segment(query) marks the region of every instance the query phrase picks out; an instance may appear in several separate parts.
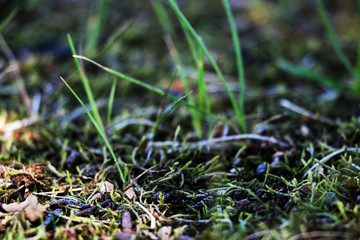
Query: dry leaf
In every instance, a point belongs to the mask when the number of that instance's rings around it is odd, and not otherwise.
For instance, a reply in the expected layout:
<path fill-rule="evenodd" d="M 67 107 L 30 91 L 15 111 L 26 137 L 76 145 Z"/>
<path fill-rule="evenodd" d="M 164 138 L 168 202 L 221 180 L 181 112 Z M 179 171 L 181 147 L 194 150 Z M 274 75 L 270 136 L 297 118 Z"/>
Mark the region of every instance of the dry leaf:
<path fill-rule="evenodd" d="M 39 204 L 38 201 L 37 197 L 33 195 L 30 195 L 26 200 L 20 203 L 3 204 L 2 207 L 7 213 L 24 211 L 25 213 L 26 218 L 27 218 L 32 222 L 38 220 L 43 213 L 49 206 L 49 204 L 43 205 Z"/>
<path fill-rule="evenodd" d="M 165 226 L 161 227 L 158 231 L 157 236 L 162 240 L 169 240 L 171 235 L 172 227 L 170 226 Z"/>
<path fill-rule="evenodd" d="M 130 187 L 129 189 L 124 192 L 124 194 L 130 201 L 135 202 L 137 197 L 137 196 L 133 188 L 134 187 Z"/>
<path fill-rule="evenodd" d="M 101 193 L 110 192 L 114 189 L 114 185 L 111 183 L 107 181 L 103 181 L 105 182 L 101 185 L 99 192 Z M 97 184 L 99 185 L 102 183 Z"/>

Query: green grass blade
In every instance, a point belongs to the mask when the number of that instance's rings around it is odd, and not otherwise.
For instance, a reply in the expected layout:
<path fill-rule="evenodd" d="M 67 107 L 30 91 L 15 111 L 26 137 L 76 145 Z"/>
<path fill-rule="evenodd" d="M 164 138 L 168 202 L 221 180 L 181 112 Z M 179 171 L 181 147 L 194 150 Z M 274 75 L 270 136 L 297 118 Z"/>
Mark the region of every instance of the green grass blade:
<path fill-rule="evenodd" d="M 109 4 L 107 0 L 99 0 L 96 8 L 97 10 L 95 17 L 90 17 L 88 24 L 89 25 L 85 44 L 85 52 L 91 56 L 95 55 L 98 49 L 98 45 L 100 37 L 100 35 L 106 20 L 108 9 L 108 4 Z"/>
<path fill-rule="evenodd" d="M 107 40 L 103 47 L 101 48 L 96 57 L 98 57 L 106 53 L 117 41 L 122 34 L 130 27 L 131 23 L 131 21 L 125 21 L 120 27 L 115 30 Z"/>
<path fill-rule="evenodd" d="M 116 81 L 114 78 L 110 93 L 108 103 L 108 109 L 107 120 L 107 124 L 109 125 L 111 121 L 111 117 L 112 113 L 113 105 L 115 95 L 116 85 Z"/>
<path fill-rule="evenodd" d="M 151 91 L 169 99 L 176 101 L 178 100 L 177 98 L 169 94 L 166 94 L 166 92 L 159 88 L 151 85 L 144 82 L 131 77 L 112 69 L 104 66 L 86 57 L 77 55 L 73 55 L 74 58 L 77 58 L 85 60 L 97 66 L 107 72 L 118 77 L 127 81 L 145 88 Z M 238 130 L 229 120 L 218 116 L 204 110 L 194 105 L 192 105 L 185 101 L 181 102 L 188 107 L 192 108 L 200 112 L 201 113 L 205 114 L 212 118 L 216 119 L 228 125 L 236 131 Z"/>
<path fill-rule="evenodd" d="M 0 32 L 2 32 L 2 31 L 11 21 L 16 15 L 18 11 L 18 9 L 16 8 L 12 10 L 9 14 L 0 24 Z"/>
<path fill-rule="evenodd" d="M 338 81 L 310 71 L 301 67 L 299 67 L 285 60 L 281 59 L 277 63 L 278 66 L 285 71 L 289 73 L 298 77 L 302 77 L 311 80 L 315 81 L 319 83 L 324 86 L 330 87 L 339 90 L 345 90 L 343 84 L 342 84 Z"/>
<path fill-rule="evenodd" d="M 244 124 L 243 115 L 242 115 L 240 110 L 230 89 L 220 68 L 214 59 L 211 55 L 209 51 L 199 35 L 196 32 L 173 0 L 167 0 L 167 1 L 179 19 L 186 27 L 189 31 L 197 43 L 202 49 L 209 60 L 214 69 L 222 83 L 229 98 L 236 116 L 238 120 L 238 122 L 241 127 L 243 131 L 246 131 L 246 128 Z"/>
<path fill-rule="evenodd" d="M 125 183 L 125 179 L 121 169 L 120 166 L 119 162 L 123 164 L 124 165 L 120 157 L 117 159 L 113 150 L 109 142 L 106 137 L 104 132 L 93 116 L 87 108 L 83 102 L 80 98 L 65 80 L 61 77 L 59 78 L 63 81 L 66 86 L 79 102 L 82 106 L 86 112 L 101 138 L 102 138 L 108 148 L 111 155 L 112 156 L 117 168 L 121 178 L 123 182 L 124 185 Z"/>
<path fill-rule="evenodd" d="M 357 54 L 356 71 L 357 75 L 360 76 L 360 0 L 357 0 L 358 12 L 358 45 Z M 358 92 L 360 88 L 360 84 L 358 81 L 356 86 L 355 87 L 357 91 L 358 89 Z"/>
<path fill-rule="evenodd" d="M 205 109 L 209 112 L 211 111 L 210 106 L 210 99 L 208 95 L 204 74 L 204 56 L 203 52 L 201 48 L 199 48 L 197 63 L 198 75 L 198 82 L 199 94 L 198 98 L 199 98 L 199 106 Z"/>
<path fill-rule="evenodd" d="M 191 91 L 190 87 L 189 78 L 186 76 L 183 63 L 180 55 L 171 37 L 172 33 L 174 33 L 174 27 L 162 3 L 158 0 L 150 1 L 159 21 L 167 35 L 165 40 L 169 49 L 170 54 L 172 57 L 176 65 L 179 72 L 180 77 L 184 86 L 185 92 L 189 92 Z M 202 131 L 201 117 L 197 113 L 197 112 L 190 108 L 190 113 L 192 117 L 192 123 L 197 135 L 201 137 Z M 195 105 L 195 100 L 191 95 L 188 99 L 190 104 Z"/>
<path fill-rule="evenodd" d="M 151 0 L 150 2 L 159 21 L 163 28 L 167 34 L 172 35 L 174 31 L 174 26 L 173 28 L 172 22 L 169 17 L 163 5 L 160 1 L 156 0 Z"/>
<path fill-rule="evenodd" d="M 172 111 L 176 108 L 179 103 L 192 93 L 192 91 L 190 92 L 184 96 L 180 98 L 169 107 L 161 116 L 156 122 L 153 128 L 154 137 L 156 131 L 159 126 Z"/>
<path fill-rule="evenodd" d="M 98 124 L 104 132 L 105 129 L 101 118 L 99 113 L 98 108 L 94 99 L 92 91 L 88 80 L 85 74 L 85 71 L 81 68 L 80 63 L 78 59 L 74 58 L 75 63 L 77 68 L 83 85 L 92 111 L 94 115 L 94 117 Z M 68 36 L 67 34 L 68 40 L 72 52 L 75 56 L 77 54 L 71 37 L 69 33 Z"/>
<path fill-rule="evenodd" d="M 222 0 L 227 16 L 229 23 L 231 31 L 232 37 L 235 53 L 239 78 L 239 106 L 242 117 L 244 114 L 244 109 L 245 77 L 245 73 L 244 68 L 241 51 L 241 46 L 240 41 L 238 37 L 236 25 L 228 0 Z M 245 128 L 247 128 L 243 117 L 241 120 L 241 125 Z"/>
<path fill-rule="evenodd" d="M 337 39 L 333 29 L 328 18 L 323 1 L 324 0 L 317 0 L 318 9 L 327 33 L 329 40 L 332 45 L 334 49 L 336 54 L 341 61 L 349 72 L 351 74 L 355 76 L 357 82 L 360 81 L 360 80 L 354 70 L 352 65 L 349 60 L 346 56 L 344 52 L 343 52 Z"/>

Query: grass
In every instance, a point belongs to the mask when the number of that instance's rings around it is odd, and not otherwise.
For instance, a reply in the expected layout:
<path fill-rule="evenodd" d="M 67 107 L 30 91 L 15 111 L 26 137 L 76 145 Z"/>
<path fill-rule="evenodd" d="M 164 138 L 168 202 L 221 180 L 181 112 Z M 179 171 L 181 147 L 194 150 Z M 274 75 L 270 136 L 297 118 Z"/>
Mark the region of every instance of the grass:
<path fill-rule="evenodd" d="M 21 203 L 31 192 L 42 205 L 50 204 L 37 221 L 31 222 L 24 211 L 0 213 L 0 237 L 7 239 L 64 239 L 68 238 L 91 239 L 101 238 L 118 239 L 128 238 L 155 239 L 168 232 L 173 239 L 299 239 L 315 238 L 334 239 L 356 239 L 360 236 L 359 192 L 360 151 L 358 147 L 360 127 L 357 100 L 351 96 L 323 100 L 324 90 L 300 79 L 293 82 L 281 82 L 282 73 L 277 68 L 274 75 L 266 75 L 274 64 L 255 58 L 258 53 L 268 52 L 264 43 L 269 29 L 277 25 L 274 21 L 284 9 L 271 8 L 273 19 L 266 19 L 264 27 L 261 5 L 238 6 L 225 0 L 210 4 L 205 1 L 183 3 L 154 1 L 150 3 L 138 2 L 136 15 L 142 19 L 127 19 L 119 24 L 117 18 L 118 8 L 125 6 L 113 3 L 100 18 L 111 18 L 100 32 L 108 32 L 120 26 L 122 38 L 118 38 L 119 32 L 104 37 L 111 40 L 97 43 L 91 58 L 80 55 L 69 35 L 71 50 L 66 57 L 53 59 L 38 53 L 29 59 L 21 58 L 11 37 L 15 32 L 20 35 L 33 25 L 17 26 L 27 14 L 16 15 L 3 29 L 2 34 L 16 54 L 32 103 L 40 102 L 39 121 L 29 122 L 22 102 L 12 76 L 6 74 L 8 58 L 0 63 L 0 93 L 4 100 L 0 102 L 0 194 L 0 204 Z M 285 56 L 274 56 L 283 67 L 298 75 L 316 79 L 326 86 L 344 91 L 349 89 L 342 82 L 293 66 L 285 61 L 279 61 Z M 162 38 L 164 31 L 181 60 L 172 62 Z M 189 90 L 177 95 L 173 94 L 175 85 L 182 76 L 188 80 Z M 286 46 L 278 41 L 278 31 L 271 39 L 274 44 L 295 55 L 288 40 L 293 33 L 292 27 Z M 67 81 L 44 81 L 64 70 Z M 336 5 L 328 7 L 340 14 L 352 14 Z M 300 27 L 311 23 L 310 18 L 297 18 Z M 292 5 L 300 13 L 308 2 L 301 2 Z M 67 25 L 65 20 L 74 17 L 70 8 L 60 26 Z M 243 120 L 245 129 L 239 121 L 230 93 Z M 188 78 L 187 67 L 194 66 L 194 77 Z M 244 100 L 245 67 L 246 71 L 247 95 Z M 259 74 L 268 81 L 255 82 Z M 74 74 L 80 74 L 81 82 L 73 78 Z M 155 76 L 150 72 L 147 64 L 154 68 Z M 236 35 L 241 32 L 241 45 Z M 112 21 L 117 22 L 117 27 L 110 26 Z M 303 48 L 294 52 L 307 53 Z M 74 70 L 71 55 L 77 65 Z M 164 29 L 158 29 L 160 20 Z M 290 21 L 283 24 L 294 27 Z M 83 35 L 72 31 L 73 36 Z M 6 95 L 6 88 L 13 91 Z M 315 40 L 323 40 L 319 34 Z M 50 22 L 42 20 L 44 26 Z M 327 57 L 322 55 L 325 65 Z M 235 121 L 229 118 L 235 115 Z M 102 187 L 106 183 L 110 188 Z"/>
<path fill-rule="evenodd" d="M 339 80 L 330 78 L 306 69 L 296 66 L 288 61 L 282 60 L 278 62 L 278 66 L 282 69 L 296 76 L 305 78 L 316 81 L 324 86 L 333 88 L 346 93 L 358 94 L 360 91 L 360 73 L 358 67 L 354 68 L 350 61 L 342 49 L 336 35 L 334 30 L 330 23 L 329 18 L 326 12 L 325 6 L 323 0 L 316 0 L 320 17 L 325 28 L 329 41 L 335 53 L 338 58 L 342 63 L 348 72 L 354 79 L 350 86 L 347 86 L 343 83 L 339 82 Z M 358 54 L 357 64 L 360 61 L 359 58 L 360 55 Z M 360 4 L 358 1 L 358 5 Z"/>

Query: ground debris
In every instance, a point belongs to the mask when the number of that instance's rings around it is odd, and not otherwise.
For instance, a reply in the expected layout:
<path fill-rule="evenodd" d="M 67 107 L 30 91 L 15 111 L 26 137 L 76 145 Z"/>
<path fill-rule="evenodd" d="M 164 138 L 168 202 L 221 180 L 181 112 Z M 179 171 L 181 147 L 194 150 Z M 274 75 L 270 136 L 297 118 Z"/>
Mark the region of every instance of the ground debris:
<path fill-rule="evenodd" d="M 16 212 L 24 211 L 25 213 L 26 218 L 33 222 L 37 220 L 42 216 L 44 211 L 49 207 L 49 204 L 43 205 L 39 204 L 38 201 L 37 197 L 31 194 L 26 200 L 20 203 L 2 204 L 1 206 L 5 211 L 9 213 Z"/>

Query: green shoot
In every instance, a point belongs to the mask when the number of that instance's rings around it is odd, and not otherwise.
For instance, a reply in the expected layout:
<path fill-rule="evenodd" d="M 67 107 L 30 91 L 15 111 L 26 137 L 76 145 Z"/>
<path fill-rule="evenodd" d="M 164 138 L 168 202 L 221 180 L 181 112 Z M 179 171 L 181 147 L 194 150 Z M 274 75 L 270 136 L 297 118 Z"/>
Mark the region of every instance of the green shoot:
<path fill-rule="evenodd" d="M 277 64 L 280 68 L 289 73 L 298 77 L 303 77 L 317 82 L 324 86 L 325 86 L 337 89 L 343 89 L 344 87 L 340 82 L 335 80 L 308 70 L 304 68 L 296 66 L 286 60 L 280 59 Z"/>
<path fill-rule="evenodd" d="M 239 78 L 239 87 L 240 91 L 239 102 L 240 112 L 243 117 L 244 113 L 244 100 L 245 78 L 244 67 L 242 58 L 240 41 L 238 37 L 236 25 L 228 0 L 222 0 L 227 16 L 229 23 L 231 31 L 233 42 L 236 57 L 237 67 Z M 246 126 L 243 118 L 242 117 L 242 122 L 240 123 L 243 128 Z"/>
<path fill-rule="evenodd" d="M 117 159 L 113 150 L 108 140 L 107 139 L 104 131 L 100 126 L 91 113 L 87 108 L 83 102 L 80 98 L 65 80 L 61 77 L 60 78 L 64 83 L 66 86 L 79 102 L 82 106 L 86 112 L 101 138 L 102 138 L 108 148 L 111 155 L 112 156 L 117 168 L 120 175 L 121 181 L 122 179 L 123 184 L 125 184 L 126 180 L 124 175 L 123 174 L 119 163 L 122 163 L 120 164 L 125 165 L 121 158 Z"/>
<path fill-rule="evenodd" d="M 171 23 L 171 21 L 164 7 L 161 2 L 157 1 L 151 1 L 151 3 L 160 23 L 165 31 L 167 35 L 166 42 L 169 49 L 170 54 L 172 57 L 176 65 L 180 75 L 184 88 L 185 92 L 191 92 L 189 78 L 185 75 L 185 70 L 181 56 L 178 51 L 173 40 L 172 41 L 171 36 L 174 31 L 174 27 Z M 191 109 L 190 113 L 192 117 L 192 122 L 198 136 L 201 136 L 202 130 L 201 119 L 195 110 Z M 189 96 L 188 100 L 190 104 L 195 105 L 195 101 L 193 97 Z M 188 42 L 189 40 L 186 34 Z"/>
<path fill-rule="evenodd" d="M 155 134 L 156 130 L 159 126 L 165 119 L 170 113 L 173 109 L 175 109 L 178 104 L 184 99 L 192 93 L 192 91 L 190 92 L 184 96 L 180 98 L 167 109 L 156 122 L 153 128 L 153 132 L 155 136 Z"/>
<path fill-rule="evenodd" d="M 94 115 L 94 118 L 103 132 L 104 132 L 105 129 L 99 113 L 98 108 L 94 99 L 92 91 L 88 80 L 86 76 L 85 72 L 80 65 L 80 63 L 78 59 L 74 58 L 75 63 L 77 68 L 86 93 L 87 95 L 88 100 L 91 107 L 91 109 Z M 70 47 L 73 54 L 76 55 L 76 51 L 71 37 L 69 33 L 67 36 Z"/>
<path fill-rule="evenodd" d="M 107 123 L 109 125 L 111 121 L 111 117 L 112 113 L 113 105 L 115 95 L 116 85 L 116 81 L 114 78 L 113 83 L 111 89 L 109 98 L 108 102 Z"/>
<path fill-rule="evenodd" d="M 89 24 L 85 46 L 85 52 L 90 55 L 93 56 L 97 51 L 100 35 L 101 31 L 103 28 L 107 16 L 108 8 L 108 4 L 109 4 L 107 0 L 102 0 L 98 1 L 98 6 L 96 7 L 97 11 L 95 17 L 90 17 L 88 24 Z"/>
<path fill-rule="evenodd" d="M 336 54 L 343 63 L 346 68 L 349 72 L 349 73 L 353 74 L 355 73 L 353 68 L 349 60 L 346 56 L 342 50 L 334 32 L 332 26 L 331 28 L 330 22 L 326 13 L 325 7 L 323 1 L 324 0 L 317 0 L 318 9 L 327 33 L 328 35 L 329 40 L 332 45 L 334 49 Z"/>
<path fill-rule="evenodd" d="M 7 26 L 16 15 L 18 11 L 18 9 L 16 8 L 12 10 L 8 15 L 0 24 L 0 33 L 1 33 L 3 29 Z"/>
<path fill-rule="evenodd" d="M 214 69 L 222 83 L 229 98 L 236 116 L 239 124 L 244 132 L 246 131 L 246 128 L 244 120 L 239 107 L 235 100 L 235 99 L 230 89 L 220 68 L 212 56 L 204 43 L 201 38 L 193 28 L 186 18 L 180 10 L 174 0 L 167 0 L 168 3 L 179 19 L 186 27 L 199 46 L 200 46 L 209 60 Z"/>

